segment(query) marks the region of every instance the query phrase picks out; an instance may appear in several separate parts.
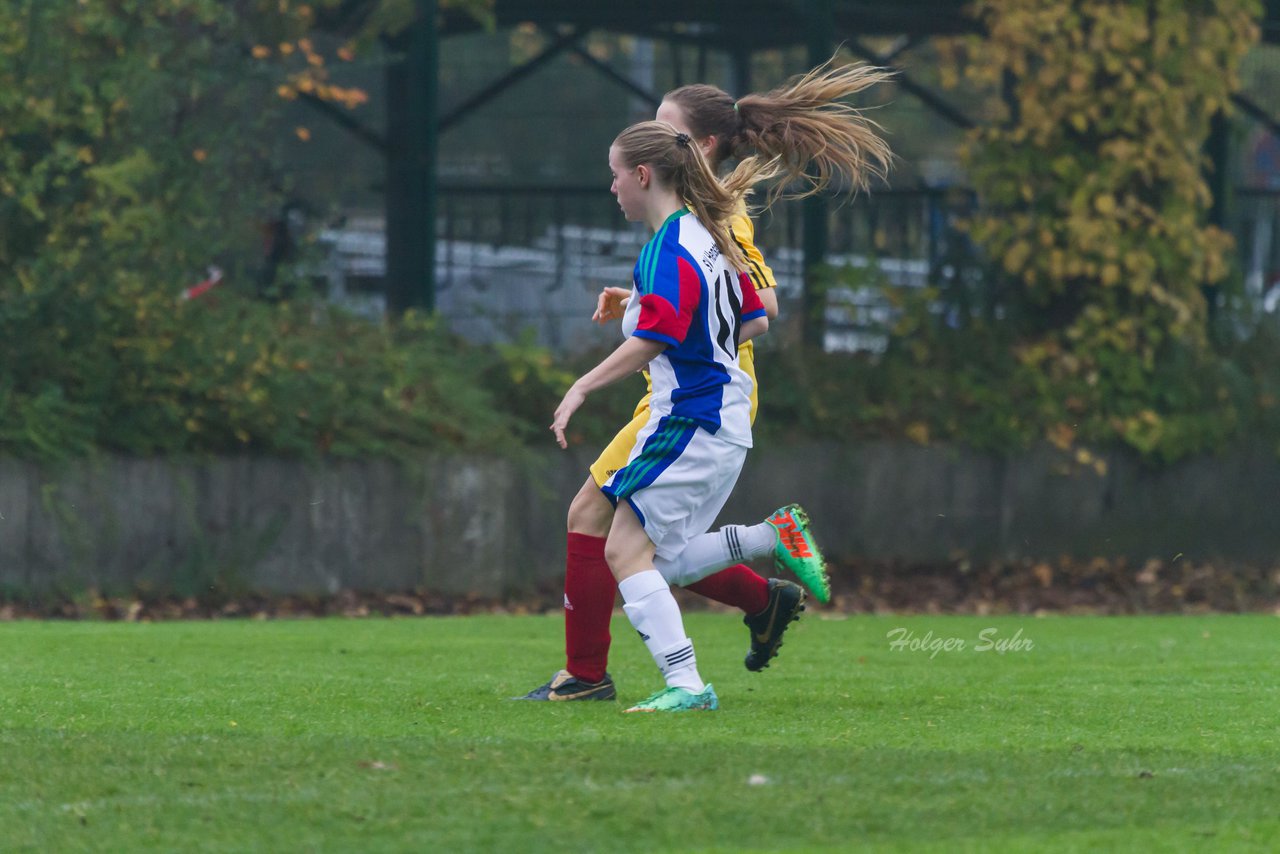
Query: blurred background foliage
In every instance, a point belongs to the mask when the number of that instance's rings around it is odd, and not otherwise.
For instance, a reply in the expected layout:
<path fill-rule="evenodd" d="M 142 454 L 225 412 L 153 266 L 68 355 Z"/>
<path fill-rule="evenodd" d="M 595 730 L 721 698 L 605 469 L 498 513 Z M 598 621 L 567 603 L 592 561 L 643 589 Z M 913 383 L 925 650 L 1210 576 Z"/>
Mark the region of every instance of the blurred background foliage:
<path fill-rule="evenodd" d="M 325 28 L 337 0 L 15 1 L 0 9 L 0 452 L 52 460 L 106 451 L 130 453 L 404 454 L 423 447 L 494 451 L 541 443 L 558 395 L 592 357 L 558 358 L 527 339 L 496 347 L 468 344 L 428 317 L 370 323 L 310 297 L 303 282 L 265 274 L 263 225 L 298 200 L 319 217 L 378 197 L 381 166 L 376 156 L 318 122 L 299 100 L 318 99 L 378 124 L 378 85 L 387 42 L 413 14 L 410 0 L 384 0 L 352 30 Z M 1164 462 L 1261 435 L 1280 449 L 1280 341 L 1230 296 L 1240 285 L 1229 237 L 1213 223 L 1204 152 L 1214 118 L 1247 75 L 1276 111 L 1275 64 L 1257 61 L 1257 1 L 979 0 L 973 6 L 988 30 L 982 37 L 938 40 L 914 53 L 913 75 L 927 84 L 950 85 L 981 125 L 965 136 L 887 90 L 874 105 L 900 160 L 896 181 L 969 182 L 981 204 L 963 228 L 985 258 L 981 289 L 886 290 L 897 307 L 884 353 L 838 354 L 766 339 L 761 350 L 762 431 L 770 442 L 803 437 L 905 437 L 917 442 L 954 441 L 1001 452 L 1048 440 L 1095 463 L 1097 448 L 1118 446 Z M 545 133 L 546 102 L 516 88 L 499 99 L 500 131 L 482 114 L 464 120 L 442 144 L 440 174 L 490 180 L 605 182 L 594 133 Z M 519 29 L 498 40 L 482 32 L 445 43 L 441 91 L 472 92 L 485 77 L 466 57 L 495 50 L 509 63 L 536 53 L 545 36 Z M 617 128 L 651 108 L 560 69 L 538 83 L 568 111 Z M 574 423 L 577 440 L 598 444 L 628 417 L 643 388 L 639 380 L 605 392 Z M 758 55 L 754 78 L 772 86 L 794 68 L 794 56 Z M 633 38 L 594 36 L 587 43 L 598 59 L 639 50 Z M 227 282 L 197 301 L 181 296 L 215 264 Z M 828 270 L 831 283 L 879 284 L 876 271 Z M 486 22 L 486 1 L 443 3 Z M 660 91 L 667 81 L 660 62 L 651 82 Z M 350 168 L 331 168 L 336 151 Z"/>

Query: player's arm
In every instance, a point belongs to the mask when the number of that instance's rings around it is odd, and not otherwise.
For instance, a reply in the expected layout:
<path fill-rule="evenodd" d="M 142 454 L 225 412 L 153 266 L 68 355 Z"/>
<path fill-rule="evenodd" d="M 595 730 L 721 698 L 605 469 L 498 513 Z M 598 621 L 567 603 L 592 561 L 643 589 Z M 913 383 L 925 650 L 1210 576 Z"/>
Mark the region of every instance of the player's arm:
<path fill-rule="evenodd" d="M 567 447 L 564 431 L 573 413 L 585 402 L 587 395 L 645 367 L 669 346 L 678 346 L 686 336 L 694 306 L 682 304 L 680 283 L 681 277 L 698 277 L 691 265 L 682 262 L 675 256 L 661 257 L 650 274 L 653 278 L 643 294 L 632 294 L 639 302 L 639 315 L 636 328 L 629 338 L 603 361 L 573 384 L 557 408 L 551 428 L 561 448 Z"/>
<path fill-rule="evenodd" d="M 767 332 L 769 327 L 769 320 L 767 316 L 762 315 L 749 321 L 744 322 L 740 329 L 739 340 L 740 344 Z"/>
<path fill-rule="evenodd" d="M 768 317 L 772 320 L 777 318 L 779 309 L 776 293 L 777 283 L 772 270 L 765 262 L 759 249 L 754 243 L 754 226 L 749 217 L 743 213 L 733 217 L 730 227 L 731 236 L 742 251 L 747 260 L 747 272 L 763 304 Z"/>
<path fill-rule="evenodd" d="M 651 360 L 663 352 L 668 345 L 663 342 L 641 337 L 633 337 L 626 340 L 597 366 L 577 380 L 570 388 L 556 409 L 551 428 L 560 447 L 567 448 L 564 432 L 572 415 L 583 403 L 591 392 L 607 386 L 647 366 Z"/>
<path fill-rule="evenodd" d="M 761 292 L 757 291 L 748 273 L 739 272 L 738 281 L 742 299 L 740 313 L 741 325 L 738 338 L 739 344 L 767 332 L 769 325 L 769 315 L 761 297 Z"/>
<path fill-rule="evenodd" d="M 625 310 L 626 305 L 632 294 L 630 289 L 619 287 L 605 287 L 598 296 L 596 309 L 592 317 L 593 321 L 599 324 L 604 324 L 612 320 L 621 319 Z"/>
<path fill-rule="evenodd" d="M 762 303 L 768 319 L 776 319 L 779 312 L 779 308 L 775 288 L 768 288 L 757 292 Z"/>
<path fill-rule="evenodd" d="M 646 366 L 669 346 L 679 346 L 685 338 L 694 313 L 701 280 L 692 262 L 673 254 L 660 255 L 649 274 L 649 282 L 637 282 L 637 292 L 631 296 L 639 300 L 639 315 L 636 328 L 630 337 L 607 358 L 572 385 L 556 410 L 551 428 L 561 448 L 567 447 L 564 431 L 573 412 L 582 405 L 588 394 Z"/>

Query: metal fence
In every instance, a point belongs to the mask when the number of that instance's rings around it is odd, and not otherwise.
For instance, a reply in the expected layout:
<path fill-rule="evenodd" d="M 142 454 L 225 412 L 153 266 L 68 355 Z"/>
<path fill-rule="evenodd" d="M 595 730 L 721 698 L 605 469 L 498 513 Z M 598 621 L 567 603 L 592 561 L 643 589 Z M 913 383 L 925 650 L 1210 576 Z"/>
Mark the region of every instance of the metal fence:
<path fill-rule="evenodd" d="M 440 315 L 456 331 L 476 341 L 506 341 L 525 336 L 557 350 L 576 350 L 614 342 L 617 332 L 588 323 L 597 292 L 606 285 L 629 285 L 635 260 L 648 235 L 640 225 L 625 223 L 611 194 L 599 188 L 442 187 L 437 219 L 436 304 Z M 849 269 L 841 286 L 828 291 L 826 348 L 876 351 L 884 344 L 883 330 L 891 311 L 882 286 L 913 288 L 934 285 L 971 301 L 982 301 L 982 259 L 957 225 L 976 207 L 971 191 L 956 189 L 886 190 L 829 206 L 826 263 Z M 329 252 L 324 268 L 331 298 L 370 316 L 383 312 L 383 225 L 380 217 L 355 218 L 320 235 Z M 1280 191 L 1238 191 L 1231 229 L 1236 236 L 1248 299 L 1268 313 L 1280 308 Z M 756 218 L 756 242 L 775 271 L 784 309 L 798 301 L 802 291 L 802 205 L 784 200 Z"/>
<path fill-rule="evenodd" d="M 1237 191 L 1231 228 L 1236 238 L 1242 272 L 1245 298 L 1260 306 L 1266 314 L 1280 313 L 1280 190 L 1242 189 Z"/>

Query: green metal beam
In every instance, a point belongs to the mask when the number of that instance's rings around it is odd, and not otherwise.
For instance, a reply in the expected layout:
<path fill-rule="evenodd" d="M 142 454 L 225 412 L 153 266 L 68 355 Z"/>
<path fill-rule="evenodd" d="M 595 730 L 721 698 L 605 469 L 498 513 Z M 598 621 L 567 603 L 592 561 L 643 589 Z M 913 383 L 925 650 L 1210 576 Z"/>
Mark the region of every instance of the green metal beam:
<path fill-rule="evenodd" d="M 820 193 L 804 198 L 802 240 L 803 254 L 803 339 L 806 346 L 820 348 L 824 347 L 826 295 L 818 269 L 825 261 L 828 249 L 829 203 Z M 805 4 L 806 40 L 810 67 L 814 67 L 830 59 L 834 49 L 834 42 L 831 0 L 809 0 Z"/>
<path fill-rule="evenodd" d="M 1280 119 L 1271 115 L 1254 101 L 1241 93 L 1233 93 L 1231 97 L 1232 102 L 1244 113 L 1264 126 L 1274 134 L 1280 137 Z"/>
<path fill-rule="evenodd" d="M 722 0 L 646 0 L 642 2 L 607 3 L 600 0 L 494 0 L 494 18 L 498 26 L 509 26 L 528 21 L 545 27 L 571 22 L 587 29 L 599 29 L 659 39 L 684 38 L 691 25 L 696 25 L 697 41 L 730 53 L 737 46 L 753 51 L 807 44 L 809 8 L 815 2 L 825 6 L 832 39 L 838 39 L 850 35 L 953 34 L 978 31 L 979 23 L 970 13 L 968 0 L 746 0 L 736 0 L 729 11 Z"/>
<path fill-rule="evenodd" d="M 387 153 L 388 143 L 385 137 L 372 130 L 356 119 L 343 109 L 310 93 L 299 93 L 299 100 L 320 113 L 383 155 Z"/>
<path fill-rule="evenodd" d="M 415 18 L 410 28 L 403 56 L 386 66 L 387 106 L 387 184 L 385 198 L 386 271 L 385 278 L 387 312 L 394 317 L 411 308 L 434 311 L 435 297 L 435 233 L 438 133 L 436 118 L 439 54 L 437 23 L 437 0 L 415 0 Z"/>
<path fill-rule="evenodd" d="M 1263 42 L 1280 43 L 1280 0 L 1266 0 L 1264 14 L 1261 23 L 1261 31 Z"/>
<path fill-rule="evenodd" d="M 530 75 L 539 68 L 564 51 L 573 47 L 584 35 L 578 28 L 574 28 L 558 36 L 538 55 L 500 77 L 439 119 L 439 130 L 444 131 L 518 82 Z"/>
<path fill-rule="evenodd" d="M 972 129 L 976 124 L 962 113 L 930 90 L 912 80 L 902 68 L 895 68 L 896 73 L 894 83 L 920 100 L 946 120 L 963 129 Z M 886 67 L 892 67 L 893 56 L 879 54 L 856 40 L 851 40 L 846 44 L 850 51 L 876 65 Z"/>
<path fill-rule="evenodd" d="M 650 91 L 638 85 L 592 55 L 578 44 L 571 49 L 584 63 L 637 97 L 646 102 L 656 109 L 662 101 L 661 97 Z"/>

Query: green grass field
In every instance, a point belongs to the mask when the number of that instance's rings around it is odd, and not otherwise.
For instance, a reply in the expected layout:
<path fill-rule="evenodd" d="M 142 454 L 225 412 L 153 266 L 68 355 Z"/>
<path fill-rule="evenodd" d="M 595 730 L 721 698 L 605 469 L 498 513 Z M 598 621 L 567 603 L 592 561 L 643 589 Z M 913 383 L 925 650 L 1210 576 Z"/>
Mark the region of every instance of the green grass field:
<path fill-rule="evenodd" d="M 686 617 L 703 672 L 721 694 L 720 712 L 661 716 L 623 715 L 621 709 L 660 686 L 656 669 L 624 619 L 616 618 L 613 670 L 623 702 L 582 704 L 515 703 L 504 699 L 542 683 L 561 664 L 559 617 L 492 617 L 141 624 L 38 622 L 0 623 L 0 850 L 656 851 L 835 850 L 1273 850 L 1280 845 L 1280 621 L 1274 617 L 860 617 L 801 620 L 772 669 L 753 675 L 741 668 L 746 632 L 733 616 L 697 612 Z M 890 633 L 899 628 L 966 646 L 937 652 L 892 647 Z M 1033 646 L 1002 653 L 976 650 L 987 628 Z"/>

